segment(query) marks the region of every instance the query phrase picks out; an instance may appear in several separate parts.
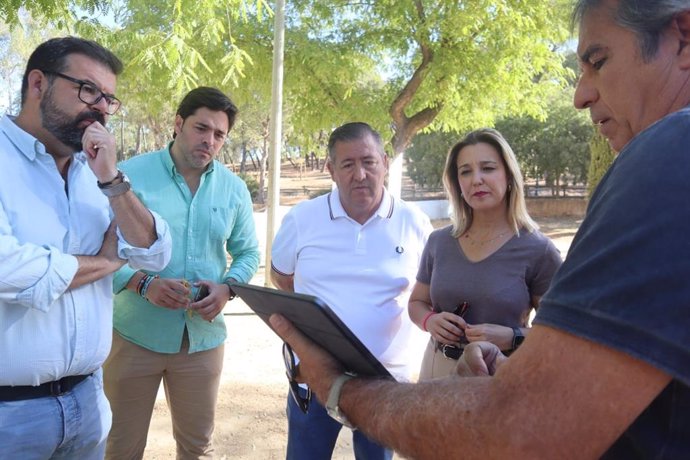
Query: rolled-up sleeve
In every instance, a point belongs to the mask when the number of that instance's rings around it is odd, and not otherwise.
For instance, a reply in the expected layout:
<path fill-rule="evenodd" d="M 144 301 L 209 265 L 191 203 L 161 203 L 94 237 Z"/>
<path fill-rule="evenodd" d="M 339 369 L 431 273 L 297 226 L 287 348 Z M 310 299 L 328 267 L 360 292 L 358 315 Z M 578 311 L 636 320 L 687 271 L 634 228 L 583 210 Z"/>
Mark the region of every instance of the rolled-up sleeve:
<path fill-rule="evenodd" d="M 260 253 L 256 234 L 251 197 L 246 187 L 247 186 L 243 186 L 240 196 L 240 201 L 236 221 L 230 237 L 226 244 L 226 248 L 232 257 L 232 263 L 228 272 L 224 278 L 226 279 L 231 278 L 241 282 L 249 282 L 256 272 L 258 268 L 260 259 Z"/>
<path fill-rule="evenodd" d="M 27 243 L 22 245 L 12 233 L 5 211 L 0 203 L 0 300 L 9 303 L 17 303 L 26 307 L 46 311 L 67 289 L 78 269 L 78 262 L 75 256 L 63 253 L 56 248 Z"/>
<path fill-rule="evenodd" d="M 166 267 L 170 260 L 172 252 L 172 240 L 169 227 L 166 221 L 156 213 L 151 211 L 154 219 L 154 224 L 157 236 L 156 241 L 148 248 L 141 248 L 133 246 L 126 242 L 118 227 L 117 232 L 119 240 L 118 247 L 118 256 L 123 259 L 127 260 L 130 267 L 135 270 L 140 269 L 144 269 L 154 271 L 161 271 Z"/>

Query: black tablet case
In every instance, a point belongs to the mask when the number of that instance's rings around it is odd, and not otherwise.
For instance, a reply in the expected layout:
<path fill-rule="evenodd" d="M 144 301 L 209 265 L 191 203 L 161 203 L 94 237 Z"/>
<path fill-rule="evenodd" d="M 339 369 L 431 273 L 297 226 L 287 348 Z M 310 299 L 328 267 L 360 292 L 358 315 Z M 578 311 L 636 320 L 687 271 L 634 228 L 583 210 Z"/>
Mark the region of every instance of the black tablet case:
<path fill-rule="evenodd" d="M 291 321 L 300 331 L 329 352 L 338 359 L 348 372 L 363 376 L 393 378 L 386 368 L 382 365 L 329 307 L 317 297 L 278 290 L 233 281 L 232 286 L 233 291 L 270 327 L 269 318 L 273 313 L 279 313 Z"/>

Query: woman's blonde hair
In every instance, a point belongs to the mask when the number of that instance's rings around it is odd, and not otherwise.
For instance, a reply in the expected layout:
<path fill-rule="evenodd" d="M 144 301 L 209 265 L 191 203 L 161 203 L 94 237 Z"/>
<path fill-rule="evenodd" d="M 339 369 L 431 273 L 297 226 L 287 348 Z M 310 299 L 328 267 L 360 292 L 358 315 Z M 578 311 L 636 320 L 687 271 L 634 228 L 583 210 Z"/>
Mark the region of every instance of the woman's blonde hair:
<path fill-rule="evenodd" d="M 523 178 L 515 155 L 511 147 L 498 131 L 488 128 L 484 128 L 470 132 L 460 141 L 451 148 L 447 156 L 443 179 L 445 190 L 452 207 L 451 218 L 453 225 L 452 234 L 455 238 L 459 237 L 471 227 L 473 220 L 473 210 L 463 198 L 458 179 L 457 159 L 462 149 L 467 146 L 482 143 L 492 146 L 498 153 L 506 170 L 507 188 L 506 192 L 507 201 L 508 222 L 516 235 L 522 227 L 529 232 L 538 229 L 538 225 L 528 214 L 524 197 L 524 191 Z"/>

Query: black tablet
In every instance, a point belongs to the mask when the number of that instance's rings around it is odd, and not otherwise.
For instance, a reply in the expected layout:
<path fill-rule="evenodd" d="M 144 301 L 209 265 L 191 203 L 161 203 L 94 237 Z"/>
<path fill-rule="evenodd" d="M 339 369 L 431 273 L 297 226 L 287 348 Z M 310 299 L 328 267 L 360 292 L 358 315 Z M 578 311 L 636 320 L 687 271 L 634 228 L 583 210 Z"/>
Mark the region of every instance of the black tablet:
<path fill-rule="evenodd" d="M 323 301 L 316 297 L 308 295 L 287 292 L 279 290 L 241 283 L 232 282 L 232 290 L 270 327 L 269 318 L 273 313 L 279 313 L 291 321 L 300 331 L 329 352 L 340 361 L 346 370 L 358 375 L 393 378 L 386 368 L 381 364 L 342 321 Z"/>

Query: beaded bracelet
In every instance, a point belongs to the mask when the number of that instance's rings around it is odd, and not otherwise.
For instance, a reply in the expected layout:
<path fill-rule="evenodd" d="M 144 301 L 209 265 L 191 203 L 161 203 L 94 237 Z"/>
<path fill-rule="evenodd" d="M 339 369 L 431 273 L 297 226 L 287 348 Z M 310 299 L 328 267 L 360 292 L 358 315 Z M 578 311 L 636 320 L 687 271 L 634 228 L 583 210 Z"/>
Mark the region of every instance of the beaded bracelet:
<path fill-rule="evenodd" d="M 143 286 L 145 283 L 147 279 L 148 275 L 144 273 L 142 277 L 140 279 L 137 285 L 136 289 L 136 293 L 141 296 L 141 293 Z"/>
<path fill-rule="evenodd" d="M 159 275 L 151 276 L 153 275 L 146 275 L 147 278 L 141 290 L 140 296 L 147 300 L 148 300 L 146 296 L 148 289 L 153 281 L 154 280 L 160 278 Z"/>
<path fill-rule="evenodd" d="M 426 325 L 429 318 L 434 315 L 438 313 L 434 311 L 430 311 L 425 317 L 423 320 L 422 324 L 422 328 L 423 330 L 428 332 Z"/>

